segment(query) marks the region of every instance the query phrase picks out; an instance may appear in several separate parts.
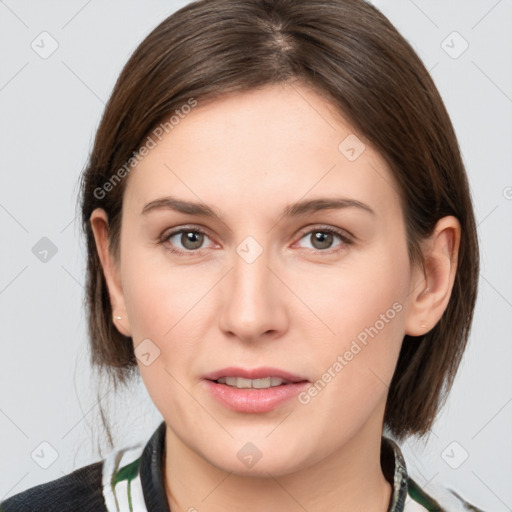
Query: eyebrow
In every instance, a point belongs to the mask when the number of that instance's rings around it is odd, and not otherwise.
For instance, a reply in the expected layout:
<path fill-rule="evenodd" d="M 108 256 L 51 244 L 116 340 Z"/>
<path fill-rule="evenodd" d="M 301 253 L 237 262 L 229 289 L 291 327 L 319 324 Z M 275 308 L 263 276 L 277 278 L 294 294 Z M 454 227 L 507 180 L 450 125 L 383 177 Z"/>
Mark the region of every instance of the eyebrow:
<path fill-rule="evenodd" d="M 374 210 L 366 204 L 360 201 L 352 199 L 336 197 L 331 197 L 327 198 L 320 198 L 300 201 L 286 206 L 283 210 L 282 217 L 294 217 L 301 216 L 319 211 L 333 209 L 356 208 L 369 213 L 375 215 Z M 141 215 L 155 210 L 166 209 L 176 211 L 181 213 L 217 219 L 222 222 L 220 215 L 207 205 L 195 202 L 187 201 L 168 196 L 154 200 L 145 205 L 141 212 Z"/>

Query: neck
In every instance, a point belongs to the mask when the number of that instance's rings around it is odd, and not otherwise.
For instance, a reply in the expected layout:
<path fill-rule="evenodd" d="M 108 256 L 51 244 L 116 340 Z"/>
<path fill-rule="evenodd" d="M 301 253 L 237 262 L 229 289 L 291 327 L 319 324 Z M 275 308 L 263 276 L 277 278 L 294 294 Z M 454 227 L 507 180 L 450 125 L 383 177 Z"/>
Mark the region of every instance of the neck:
<path fill-rule="evenodd" d="M 326 510 L 346 511 L 387 512 L 391 498 L 392 488 L 382 472 L 380 460 L 381 426 L 377 429 L 367 425 L 336 450 L 318 462 L 288 474 L 278 476 L 254 477 L 229 472 L 213 465 L 184 444 L 168 426 L 166 432 L 166 450 L 164 468 L 164 476 L 167 498 L 172 512 L 239 512 L 273 511 L 302 512 L 322 512 Z"/>

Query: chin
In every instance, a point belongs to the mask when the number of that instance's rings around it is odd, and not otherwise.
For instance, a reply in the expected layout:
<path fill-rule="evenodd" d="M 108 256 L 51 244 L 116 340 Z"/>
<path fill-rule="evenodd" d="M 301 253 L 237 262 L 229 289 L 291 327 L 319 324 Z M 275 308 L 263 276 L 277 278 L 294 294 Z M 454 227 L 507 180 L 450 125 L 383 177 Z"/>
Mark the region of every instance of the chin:
<path fill-rule="evenodd" d="M 211 445 L 204 451 L 197 452 L 206 460 L 214 466 L 224 471 L 240 476 L 251 476 L 257 478 L 268 478 L 270 474 L 277 477 L 292 473 L 314 463 L 315 453 L 308 457 L 304 452 L 303 444 L 295 439 L 293 444 L 287 446 L 277 440 L 273 443 L 268 439 L 256 439 L 253 443 L 249 440 L 251 436 L 246 436 L 243 442 L 230 440 L 229 446 L 218 444 L 216 451 L 211 452 Z"/>

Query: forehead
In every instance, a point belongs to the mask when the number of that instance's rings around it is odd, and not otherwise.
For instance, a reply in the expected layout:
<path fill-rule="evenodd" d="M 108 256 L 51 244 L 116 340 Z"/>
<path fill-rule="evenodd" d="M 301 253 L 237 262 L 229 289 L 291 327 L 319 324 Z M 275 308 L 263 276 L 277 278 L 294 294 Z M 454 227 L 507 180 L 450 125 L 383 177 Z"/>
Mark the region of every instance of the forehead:
<path fill-rule="evenodd" d="M 245 92 L 226 95 L 204 105 L 200 102 L 164 135 L 132 171 L 128 181 L 125 201 L 140 211 L 146 203 L 166 194 L 214 204 L 226 212 L 231 206 L 241 213 L 240 207 L 244 205 L 267 210 L 270 202 L 277 203 L 279 208 L 304 196 L 311 198 L 335 194 L 388 205 L 398 202 L 397 188 L 384 160 L 340 114 L 332 104 L 306 86 L 279 84 Z"/>

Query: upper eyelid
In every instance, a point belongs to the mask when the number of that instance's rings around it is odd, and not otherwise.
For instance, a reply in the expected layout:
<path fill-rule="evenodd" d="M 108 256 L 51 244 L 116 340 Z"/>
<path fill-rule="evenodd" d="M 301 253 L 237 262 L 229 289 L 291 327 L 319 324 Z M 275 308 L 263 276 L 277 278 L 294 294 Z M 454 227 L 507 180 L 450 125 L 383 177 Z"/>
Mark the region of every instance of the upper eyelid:
<path fill-rule="evenodd" d="M 331 231 L 338 235 L 338 236 L 353 239 L 355 239 L 355 236 L 345 229 L 339 228 L 333 226 L 325 225 L 317 225 L 315 226 L 306 228 L 300 231 L 299 235 L 303 236 L 312 232 L 316 231 L 321 232 L 322 230 L 326 231 L 331 232 Z"/>
<path fill-rule="evenodd" d="M 197 226 L 185 226 L 183 227 L 173 228 L 168 231 L 164 232 L 162 236 L 163 239 L 166 239 L 177 234 L 185 232 L 198 232 L 204 234 L 209 237 L 211 238 L 209 234 L 207 229 Z"/>

